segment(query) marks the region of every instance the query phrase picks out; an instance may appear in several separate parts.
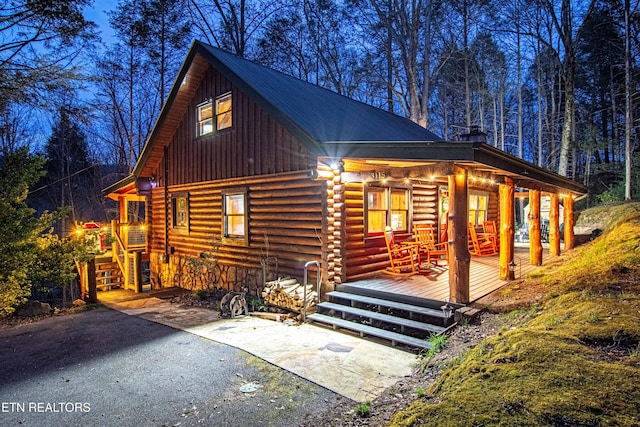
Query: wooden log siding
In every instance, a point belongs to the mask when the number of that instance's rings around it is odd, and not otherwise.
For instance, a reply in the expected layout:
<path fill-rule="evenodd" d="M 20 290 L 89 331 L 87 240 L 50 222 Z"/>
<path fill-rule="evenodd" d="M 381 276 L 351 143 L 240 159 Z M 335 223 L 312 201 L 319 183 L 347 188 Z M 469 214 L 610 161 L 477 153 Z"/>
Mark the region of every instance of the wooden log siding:
<path fill-rule="evenodd" d="M 321 260 L 322 254 L 321 236 L 324 232 L 322 216 L 322 196 L 325 183 L 311 179 L 308 171 L 293 173 L 172 186 L 168 189 L 170 194 L 187 192 L 189 196 L 189 233 L 169 230 L 169 243 L 177 257 L 197 257 L 203 252 L 216 252 L 216 256 L 221 263 L 259 269 L 261 257 L 278 256 L 280 274 L 302 278 L 304 263 L 310 260 Z M 224 189 L 247 188 L 248 206 L 249 246 L 242 246 L 218 243 L 221 236 L 222 224 L 222 195 Z M 164 252 L 163 231 L 159 229 L 164 220 L 163 192 L 155 189 L 152 196 L 152 218 L 156 225 L 153 230 L 153 252 Z"/>
<path fill-rule="evenodd" d="M 434 225 L 437 229 L 439 228 L 438 211 L 438 184 L 425 184 L 422 183 L 418 184 L 413 184 L 413 223 L 426 223 Z"/>
<path fill-rule="evenodd" d="M 365 242 L 364 203 L 364 184 L 360 182 L 344 183 L 345 239 L 345 259 L 343 263 L 346 269 L 346 281 L 352 281 L 366 277 L 387 267 L 389 263 L 388 255 L 383 237 Z M 433 224 L 438 223 L 438 184 L 434 184 L 414 182 L 412 187 L 413 215 L 413 222 L 429 222 Z"/>
<path fill-rule="evenodd" d="M 211 67 L 204 77 L 168 147 L 168 186 L 181 185 L 190 183 L 215 181 L 225 179 L 300 171 L 315 168 L 316 160 L 294 137 L 248 97 Z M 232 92 L 232 109 L 233 127 L 202 137 L 197 137 L 196 106 L 210 99 L 215 102 L 216 97 L 228 92 Z M 160 161 L 154 173 L 161 183 L 166 181 Z"/>

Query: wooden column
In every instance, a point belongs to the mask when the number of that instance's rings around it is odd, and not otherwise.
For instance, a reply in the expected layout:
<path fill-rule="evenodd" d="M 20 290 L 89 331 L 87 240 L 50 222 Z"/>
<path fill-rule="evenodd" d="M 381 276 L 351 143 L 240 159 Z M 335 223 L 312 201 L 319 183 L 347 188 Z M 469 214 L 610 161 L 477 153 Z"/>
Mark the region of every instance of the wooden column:
<path fill-rule="evenodd" d="M 120 196 L 118 197 L 119 205 L 119 221 L 122 225 L 122 223 L 127 223 L 128 221 L 128 202 L 126 198 L 126 196 Z"/>
<path fill-rule="evenodd" d="M 530 253 L 530 265 L 542 265 L 542 254 L 543 250 L 541 240 L 540 213 L 540 191 L 534 190 L 529 190 L 529 215 L 528 219 L 529 229 Z"/>
<path fill-rule="evenodd" d="M 560 242 L 559 219 L 559 198 L 558 194 L 552 193 L 550 196 L 550 219 L 549 230 L 550 256 L 560 256 Z"/>
<path fill-rule="evenodd" d="M 448 177 L 449 207 L 448 217 L 449 275 L 450 301 L 458 303 L 468 303 L 470 299 L 469 277 L 470 273 L 470 255 L 468 245 L 468 194 L 467 171 L 457 166 L 454 170 L 455 174 Z"/>
<path fill-rule="evenodd" d="M 505 182 L 499 186 L 500 206 L 500 279 L 505 280 L 514 280 L 514 275 L 510 270 L 509 265 L 514 261 L 514 235 L 515 231 L 514 216 L 514 196 L 515 190 L 513 180 L 505 177 Z"/>
<path fill-rule="evenodd" d="M 564 197 L 564 247 L 565 251 L 574 248 L 574 221 L 573 202 L 573 198 L 571 194 Z"/>

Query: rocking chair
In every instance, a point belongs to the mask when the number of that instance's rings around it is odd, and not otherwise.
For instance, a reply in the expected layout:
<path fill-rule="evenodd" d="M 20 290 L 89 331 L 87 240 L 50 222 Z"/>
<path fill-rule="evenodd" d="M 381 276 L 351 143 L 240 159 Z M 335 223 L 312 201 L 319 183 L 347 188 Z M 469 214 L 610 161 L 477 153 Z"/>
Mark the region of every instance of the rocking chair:
<path fill-rule="evenodd" d="M 498 252 L 499 248 L 499 234 L 496 225 L 496 221 L 484 221 L 483 226 L 483 231 L 488 238 L 493 242 L 495 251 Z"/>
<path fill-rule="evenodd" d="M 416 268 L 417 252 L 417 245 L 406 245 L 396 242 L 395 237 L 391 228 L 387 226 L 385 230 L 385 240 L 390 261 L 390 267 L 384 270 L 385 273 L 402 276 L 417 274 L 418 272 Z"/>
<path fill-rule="evenodd" d="M 416 224 L 414 227 L 414 233 L 419 244 L 418 249 L 422 260 L 422 254 L 426 254 L 428 267 L 433 263 L 436 267 L 442 261 L 448 264 L 448 245 L 446 242 L 438 243 L 436 241 L 436 232 L 432 224 Z"/>
<path fill-rule="evenodd" d="M 482 233 L 478 234 L 473 223 L 469 223 L 469 234 L 470 238 L 469 245 L 469 251 L 472 255 L 479 256 L 488 256 L 495 255 L 497 252 L 494 243 L 486 234 Z"/>

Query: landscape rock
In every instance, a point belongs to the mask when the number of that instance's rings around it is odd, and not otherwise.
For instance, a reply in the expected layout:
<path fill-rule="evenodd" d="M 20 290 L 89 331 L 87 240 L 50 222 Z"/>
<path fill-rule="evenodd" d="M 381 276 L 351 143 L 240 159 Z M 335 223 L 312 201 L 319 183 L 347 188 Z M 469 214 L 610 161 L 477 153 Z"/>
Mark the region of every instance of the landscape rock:
<path fill-rule="evenodd" d="M 38 301 L 29 301 L 16 310 L 16 315 L 22 317 L 32 317 L 44 315 L 49 314 L 52 310 L 51 306 L 47 303 L 42 303 Z"/>

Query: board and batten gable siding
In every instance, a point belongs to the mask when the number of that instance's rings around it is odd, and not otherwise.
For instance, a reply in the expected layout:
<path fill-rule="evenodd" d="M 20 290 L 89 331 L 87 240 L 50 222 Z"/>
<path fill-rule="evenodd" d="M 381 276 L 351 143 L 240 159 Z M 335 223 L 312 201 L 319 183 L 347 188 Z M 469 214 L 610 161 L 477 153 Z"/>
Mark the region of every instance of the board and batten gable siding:
<path fill-rule="evenodd" d="M 169 186 L 259 175 L 267 175 L 315 168 L 316 158 L 285 129 L 266 112 L 211 66 L 206 73 L 167 149 L 168 171 L 167 181 Z M 230 91 L 232 95 L 233 127 L 201 137 L 197 137 L 197 127 L 196 106 L 208 100 L 214 100 L 218 97 Z M 164 182 L 164 164 L 160 162 L 155 172 L 156 177 L 160 177 L 160 182 Z"/>

